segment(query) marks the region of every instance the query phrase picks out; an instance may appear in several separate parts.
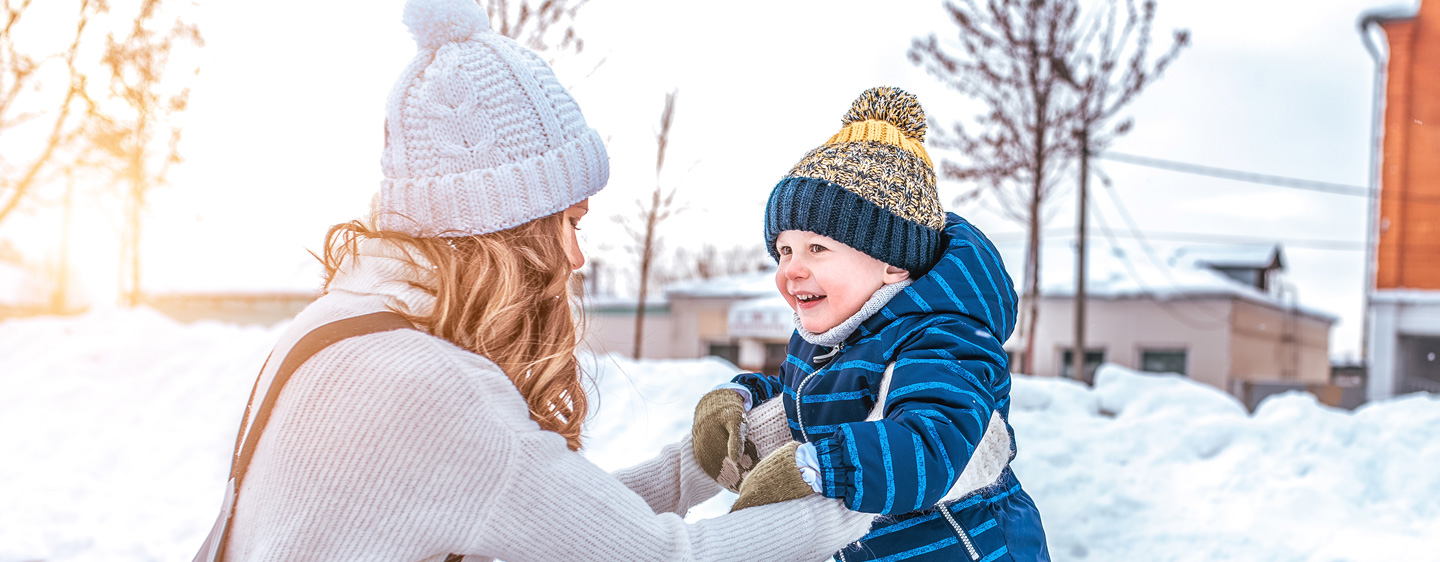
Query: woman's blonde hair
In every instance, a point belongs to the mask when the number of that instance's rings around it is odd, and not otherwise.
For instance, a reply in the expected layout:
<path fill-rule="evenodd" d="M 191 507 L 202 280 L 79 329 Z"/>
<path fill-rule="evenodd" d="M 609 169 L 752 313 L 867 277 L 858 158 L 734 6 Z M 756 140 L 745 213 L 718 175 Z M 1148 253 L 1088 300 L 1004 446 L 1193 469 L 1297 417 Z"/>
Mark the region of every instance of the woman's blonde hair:
<path fill-rule="evenodd" d="M 575 353 L 578 344 L 569 286 L 572 271 L 563 240 L 564 214 L 558 213 L 503 231 L 479 235 L 444 238 L 423 238 L 395 232 L 374 230 L 358 221 L 337 225 L 328 230 L 323 261 L 329 283 L 345 256 L 356 254 L 359 239 L 383 239 L 409 247 L 429 261 L 427 266 L 411 261 L 417 268 L 432 267 L 436 286 L 414 285 L 436 296 L 436 304 L 427 316 L 407 316 L 411 322 L 433 334 L 496 362 L 527 400 L 531 418 L 543 428 L 564 435 L 571 450 L 581 449 L 581 425 L 589 410 Z"/>

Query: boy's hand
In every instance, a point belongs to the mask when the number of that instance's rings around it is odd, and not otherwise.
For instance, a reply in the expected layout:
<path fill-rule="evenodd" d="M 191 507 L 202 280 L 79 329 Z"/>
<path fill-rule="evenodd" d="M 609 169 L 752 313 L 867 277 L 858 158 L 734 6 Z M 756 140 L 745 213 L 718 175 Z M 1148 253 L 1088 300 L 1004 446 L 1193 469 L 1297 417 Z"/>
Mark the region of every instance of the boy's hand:
<path fill-rule="evenodd" d="M 815 493 L 811 485 L 804 481 L 796 462 L 796 450 L 800 444 L 793 441 L 777 449 L 760 461 L 744 480 L 740 486 L 739 497 L 732 506 L 731 512 L 751 507 L 801 498 Z"/>
<path fill-rule="evenodd" d="M 732 491 L 739 491 L 741 483 L 758 461 L 758 455 L 754 443 L 747 438 L 748 429 L 743 398 L 734 390 L 722 388 L 707 393 L 697 404 L 692 432 L 693 449 L 697 460 L 704 471 L 719 484 Z"/>

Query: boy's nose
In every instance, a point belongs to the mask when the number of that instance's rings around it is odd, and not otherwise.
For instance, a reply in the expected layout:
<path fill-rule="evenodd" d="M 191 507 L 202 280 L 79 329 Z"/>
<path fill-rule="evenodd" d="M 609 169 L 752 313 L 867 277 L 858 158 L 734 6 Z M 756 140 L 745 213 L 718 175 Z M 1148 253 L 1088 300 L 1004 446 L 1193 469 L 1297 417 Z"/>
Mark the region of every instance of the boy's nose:
<path fill-rule="evenodd" d="M 782 268 L 782 272 L 787 279 L 800 279 L 808 277 L 809 271 L 808 266 L 802 257 L 794 256 Z"/>

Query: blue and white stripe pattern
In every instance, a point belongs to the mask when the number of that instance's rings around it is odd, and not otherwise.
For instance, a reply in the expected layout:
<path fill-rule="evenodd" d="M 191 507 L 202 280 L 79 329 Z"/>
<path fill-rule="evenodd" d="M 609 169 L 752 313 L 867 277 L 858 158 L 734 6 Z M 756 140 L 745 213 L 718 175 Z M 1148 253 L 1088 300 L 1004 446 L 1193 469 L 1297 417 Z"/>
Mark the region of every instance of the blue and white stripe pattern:
<path fill-rule="evenodd" d="M 734 380 L 750 388 L 757 403 L 779 395 L 784 402 L 794 439 L 814 443 L 820 458 L 823 495 L 843 500 L 853 510 L 882 514 L 866 538 L 842 552 L 845 560 L 1048 560 L 1038 511 L 1007 468 L 1000 484 L 949 504 L 955 525 L 942 516 L 935 504 L 951 489 L 978 444 L 994 411 L 1008 421 L 1010 381 L 1007 356 L 1001 345 L 1014 331 L 1018 296 L 995 248 L 973 225 L 953 214 L 948 214 L 944 233 L 945 253 L 935 266 L 860 326 L 833 358 L 814 360 L 831 350 L 792 336 L 787 360 L 778 379 L 749 373 Z M 890 362 L 895 364 L 881 420 L 863 422 L 878 400 L 883 373 Z M 1017 551 L 1014 537 L 1028 537 L 1024 551 Z M 969 535 L 960 538 L 956 526 Z"/>

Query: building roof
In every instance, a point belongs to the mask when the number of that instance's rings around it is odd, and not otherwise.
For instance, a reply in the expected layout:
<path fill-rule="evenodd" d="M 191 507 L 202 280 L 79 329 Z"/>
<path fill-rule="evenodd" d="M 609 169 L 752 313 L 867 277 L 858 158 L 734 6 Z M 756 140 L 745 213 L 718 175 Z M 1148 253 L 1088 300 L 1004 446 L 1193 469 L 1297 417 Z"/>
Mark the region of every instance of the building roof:
<path fill-rule="evenodd" d="M 1090 299 L 1152 298 L 1158 300 L 1181 300 L 1207 298 L 1233 298 L 1277 308 L 1288 309 L 1292 304 L 1252 286 L 1234 280 L 1215 270 L 1198 255 L 1205 252 L 1178 250 L 1168 256 L 1151 256 L 1135 245 L 1112 245 L 1103 240 L 1092 240 L 1092 246 L 1088 252 L 1086 293 Z M 1041 293 L 1043 297 L 1073 298 L 1075 291 L 1075 251 L 1070 245 L 1049 244 L 1042 251 L 1041 276 L 1042 280 Z M 1298 311 L 1308 316 L 1331 321 L 1338 319 L 1338 315 L 1302 306 L 1296 306 Z M 1257 253 L 1252 250 L 1241 249 L 1233 251 L 1236 258 L 1253 258 Z M 1226 252 L 1212 252 L 1211 257 L 1218 257 Z M 1016 276 L 1017 291 L 1022 280 Z M 1268 246 L 1276 251 L 1278 256 L 1278 246 Z"/>
<path fill-rule="evenodd" d="M 769 269 L 764 271 L 716 278 L 690 281 L 674 284 L 665 291 L 665 295 L 670 298 L 679 297 L 704 298 L 754 298 L 777 294 L 774 269 Z"/>
<path fill-rule="evenodd" d="M 1283 250 L 1279 244 L 1266 245 L 1220 246 L 1186 247 L 1180 248 L 1176 253 L 1177 258 L 1183 257 L 1200 264 L 1216 267 L 1227 268 L 1284 269 Z"/>

